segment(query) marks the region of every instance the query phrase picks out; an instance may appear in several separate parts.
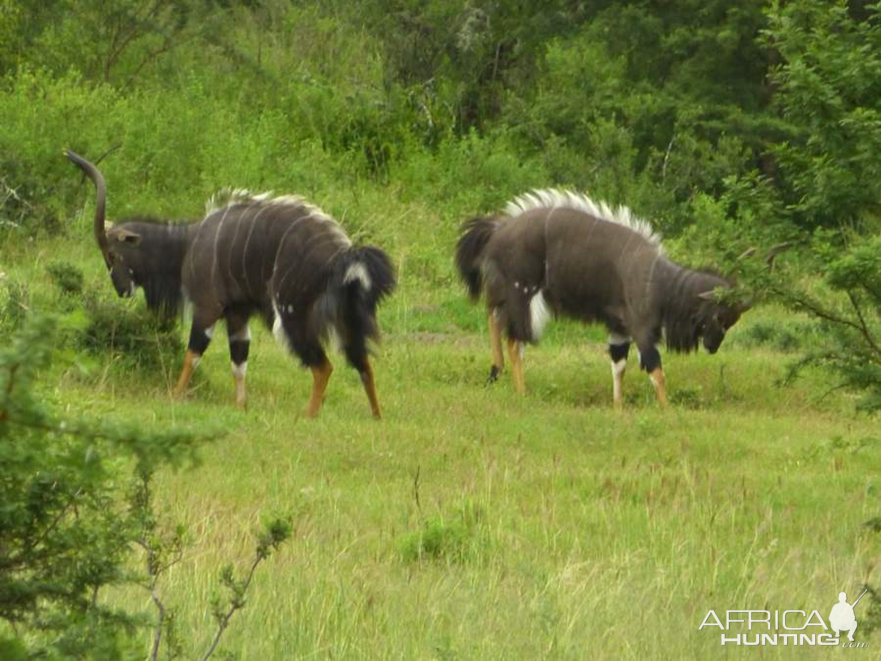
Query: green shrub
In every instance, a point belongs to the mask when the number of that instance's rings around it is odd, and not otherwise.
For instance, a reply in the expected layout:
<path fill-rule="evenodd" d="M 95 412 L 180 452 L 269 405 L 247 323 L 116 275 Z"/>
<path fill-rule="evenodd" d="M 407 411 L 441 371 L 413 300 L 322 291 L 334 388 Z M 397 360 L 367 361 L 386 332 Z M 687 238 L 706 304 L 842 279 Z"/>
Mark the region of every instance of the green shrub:
<path fill-rule="evenodd" d="M 782 352 L 794 352 L 805 349 L 818 341 L 819 337 L 819 329 L 816 323 L 803 320 L 781 319 L 771 321 L 765 320 L 751 323 L 734 335 L 731 344 L 748 348 L 757 347 L 763 347 Z"/>
<path fill-rule="evenodd" d="M 143 641 L 151 641 L 151 658 L 157 659 L 164 648 L 169 659 L 181 645 L 175 634 L 173 615 L 162 602 L 160 578 L 183 558 L 185 530 L 179 526 L 169 531 L 156 510 L 153 491 L 155 473 L 162 468 L 195 464 L 199 443 L 215 435 L 178 429 L 153 431 L 136 422 L 125 424 L 105 418 L 95 421 L 57 413 L 46 405 L 37 388 L 55 354 L 58 323 L 53 317 L 33 316 L 0 349 L 0 510 L 0 655 L 4 659 L 48 658 L 55 659 L 102 659 L 143 658 Z M 211 656 L 234 613 L 245 606 L 255 569 L 291 536 L 290 520 L 278 518 L 266 522 L 258 534 L 254 558 L 244 576 L 237 576 L 230 565 L 219 575 L 223 593 L 211 602 L 217 631 L 203 658 Z M 142 587 L 157 611 L 155 619 L 148 614 L 114 607 L 111 592 L 124 588 Z M 137 549 L 142 551 L 142 569 L 136 569 Z"/>
<path fill-rule="evenodd" d="M 83 299 L 86 320 L 83 328 L 74 335 L 76 349 L 94 355 L 118 358 L 126 365 L 136 369 L 152 371 L 174 363 L 183 353 L 183 345 L 176 319 L 165 320 L 158 318 L 141 305 L 133 306 L 124 301 L 87 294 Z"/>
<path fill-rule="evenodd" d="M 4 274 L 0 278 L 0 328 L 11 330 L 19 327 L 29 309 L 29 289 L 27 285 Z"/>
<path fill-rule="evenodd" d="M 52 280 L 63 296 L 64 295 L 73 296 L 81 294 L 83 290 L 84 278 L 82 271 L 77 267 L 67 262 L 60 261 L 56 261 L 49 264 L 46 269 Z"/>
<path fill-rule="evenodd" d="M 480 558 L 488 544 L 484 510 L 478 505 L 465 498 L 448 517 L 440 515 L 424 520 L 420 530 L 406 534 L 401 541 L 401 555 L 403 560 L 408 563 L 426 560 L 453 562 L 467 562 Z"/>

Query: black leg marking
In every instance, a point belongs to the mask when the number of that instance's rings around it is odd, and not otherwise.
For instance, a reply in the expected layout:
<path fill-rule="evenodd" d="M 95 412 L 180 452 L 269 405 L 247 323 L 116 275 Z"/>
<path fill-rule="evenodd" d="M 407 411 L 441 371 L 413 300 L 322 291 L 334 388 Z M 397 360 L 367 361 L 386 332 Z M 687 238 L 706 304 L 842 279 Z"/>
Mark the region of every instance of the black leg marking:
<path fill-rule="evenodd" d="M 326 353 L 322 347 L 318 342 L 293 342 L 293 351 L 300 359 L 302 365 L 311 368 L 315 368 L 323 365 L 328 362 Z"/>
<path fill-rule="evenodd" d="M 610 357 L 613 363 L 617 363 L 621 360 L 626 360 L 628 356 L 630 346 L 630 342 L 625 342 L 620 344 L 609 344 L 608 347 Z"/>
<path fill-rule="evenodd" d="M 207 329 L 203 329 L 194 325 L 192 326 L 188 345 L 188 349 L 194 353 L 201 356 L 207 349 L 210 343 L 213 333 L 213 326 Z"/>
<path fill-rule="evenodd" d="M 250 332 L 247 324 L 250 310 L 229 310 L 226 314 L 226 320 L 229 350 L 232 374 L 235 381 L 235 391 L 236 405 L 241 408 L 246 408 L 247 404 L 245 381 L 250 344 Z"/>
<path fill-rule="evenodd" d="M 492 365 L 488 376 L 486 380 L 485 385 L 490 385 L 496 382 L 502 370 L 496 365 Z"/>
<path fill-rule="evenodd" d="M 644 349 L 640 348 L 640 361 L 641 369 L 649 373 L 653 372 L 657 369 L 661 367 L 661 357 L 659 352 L 656 347 L 652 346 Z"/>
<path fill-rule="evenodd" d="M 248 360 L 250 341 L 246 340 L 234 340 L 229 343 L 230 358 L 232 362 L 237 365 L 240 365 Z"/>

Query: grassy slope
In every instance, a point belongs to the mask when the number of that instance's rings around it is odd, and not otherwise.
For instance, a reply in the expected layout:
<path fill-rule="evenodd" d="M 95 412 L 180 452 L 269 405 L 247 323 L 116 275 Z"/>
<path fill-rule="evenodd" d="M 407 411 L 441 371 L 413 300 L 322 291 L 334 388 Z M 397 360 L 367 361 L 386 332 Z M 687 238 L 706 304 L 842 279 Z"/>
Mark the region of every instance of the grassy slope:
<path fill-rule="evenodd" d="M 182 631 L 203 650 L 212 629 L 208 606 L 219 566 L 230 561 L 245 565 L 252 551 L 251 528 L 270 512 L 294 512 L 296 538 L 259 572 L 248 607 L 235 618 L 221 645 L 247 659 L 328 656 L 354 658 L 532 658 L 543 656 L 610 658 L 703 658 L 722 654 L 717 632 L 696 631 L 708 608 L 817 608 L 825 617 L 842 588 L 851 593 L 872 576 L 880 544 L 861 524 L 878 513 L 875 479 L 881 464 L 877 422 L 853 415 L 850 399 L 838 392 L 821 399 L 828 386 L 818 373 L 786 389 L 777 385 L 789 356 L 739 345 L 737 335 L 777 313 L 759 309 L 749 314 L 717 356 L 664 357 L 674 408 L 658 411 L 648 381 L 632 367 L 625 384 L 628 406 L 623 414 L 611 410 L 610 376 L 600 330 L 557 323 L 542 345 L 527 352 L 528 397 L 517 398 L 507 377 L 490 389 L 482 384 L 490 361 L 480 311 L 466 306 L 452 285 L 425 290 L 407 277 L 401 291 L 382 311 L 387 335 L 375 364 L 386 420 L 374 423 L 356 375 L 338 359 L 325 407 L 317 422 L 299 418 L 312 382 L 255 323 L 249 374 L 250 411 L 243 413 L 232 408 L 232 381 L 222 332 L 200 366 L 194 392 L 187 402 L 172 402 L 167 389 L 174 374 L 130 374 L 118 363 L 104 362 L 87 378 L 63 371 L 45 393 L 67 409 L 161 424 L 210 423 L 228 428 L 230 434 L 207 449 L 198 472 L 161 475 L 161 499 L 167 519 L 189 525 L 193 548 L 162 585 L 169 604 L 180 610 Z M 51 242 L 5 252 L 8 275 L 33 279 L 32 292 L 45 294 L 44 264 L 59 255 L 87 268 L 91 284 L 110 289 L 91 245 Z M 459 530 L 459 553 L 407 561 L 406 550 L 426 522 L 436 530 Z M 794 655 L 793 650 L 765 648 L 765 657 Z M 146 594 L 122 597 L 149 610 Z M 460 525 L 462 510 L 470 512 L 470 527 Z"/>

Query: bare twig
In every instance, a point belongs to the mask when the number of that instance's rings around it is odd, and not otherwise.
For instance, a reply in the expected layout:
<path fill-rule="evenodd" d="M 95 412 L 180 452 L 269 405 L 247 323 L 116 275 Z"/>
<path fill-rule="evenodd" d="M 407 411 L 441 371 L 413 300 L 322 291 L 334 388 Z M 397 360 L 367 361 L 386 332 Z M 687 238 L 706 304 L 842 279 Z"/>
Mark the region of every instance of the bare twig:
<path fill-rule="evenodd" d="M 830 388 L 825 391 L 819 396 L 810 401 L 806 407 L 803 408 L 808 408 L 812 406 L 815 406 L 820 403 L 824 400 L 830 395 L 834 392 L 848 387 L 850 385 L 846 383 L 840 383 Z"/>
<path fill-rule="evenodd" d="M 120 20 L 119 29 L 114 34 L 104 67 L 104 82 L 110 82 L 110 71 L 125 50 L 132 41 L 143 34 L 141 29 L 146 21 L 157 13 L 162 3 L 162 0 L 156 0 L 146 14 L 143 19 L 137 16 L 124 15 L 123 19 L 128 19 L 129 29 L 125 36 L 120 36 L 124 33 L 123 20 Z"/>
<path fill-rule="evenodd" d="M 788 298 L 794 306 L 799 307 L 823 319 L 853 328 L 862 334 L 863 332 L 861 325 L 856 323 L 851 320 L 838 316 L 822 308 L 810 301 L 806 298 L 792 295 L 786 292 L 779 291 L 783 298 Z M 881 352 L 873 343 L 871 343 L 875 350 Z"/>
<path fill-rule="evenodd" d="M 881 349 L 875 341 L 868 327 L 860 307 L 852 291 L 848 291 L 848 296 L 851 304 L 860 322 L 859 327 L 861 333 L 866 341 L 879 356 L 881 356 Z"/>
<path fill-rule="evenodd" d="M 162 46 L 151 51 L 145 56 L 144 56 L 136 69 L 127 79 L 123 86 L 124 88 L 128 88 L 147 65 L 153 62 L 163 54 L 168 52 L 197 36 L 194 34 L 186 38 L 179 38 L 167 37 Z"/>
<path fill-rule="evenodd" d="M 228 626 L 230 620 L 236 611 L 242 608 L 245 603 L 244 598 L 244 594 L 250 584 L 257 567 L 268 555 L 261 553 L 259 548 L 257 554 L 252 563 L 246 579 L 241 585 L 240 595 L 235 595 L 231 601 L 229 609 L 218 618 L 218 629 L 210 646 L 200 661 L 206 661 L 214 652 L 224 631 Z"/>
<path fill-rule="evenodd" d="M 421 467 L 422 466 L 418 465 L 415 473 L 413 485 L 415 501 L 417 505 L 417 509 L 421 512 L 421 508 L 419 488 L 419 482 Z"/>
<path fill-rule="evenodd" d="M 774 261 L 779 254 L 791 248 L 795 243 L 791 241 L 786 241 L 774 245 L 768 252 L 765 259 L 769 271 L 773 271 Z"/>
<path fill-rule="evenodd" d="M 216 649 L 220 639 L 234 613 L 246 605 L 246 595 L 258 565 L 269 557 L 291 535 L 291 525 L 289 520 L 283 519 L 277 519 L 267 525 L 265 530 L 259 535 L 254 559 L 245 579 L 241 581 L 236 580 L 233 568 L 229 566 L 225 567 L 221 574 L 221 584 L 233 593 L 228 601 L 228 608 L 224 611 L 219 600 L 215 601 L 213 614 L 218 626 L 217 631 L 209 647 L 201 660 L 206 661 Z"/>
<path fill-rule="evenodd" d="M 139 510 L 142 528 L 141 536 L 133 541 L 146 552 L 146 569 L 149 583 L 142 586 L 149 591 L 151 598 L 158 612 L 157 622 L 153 630 L 150 661 L 156 661 L 159 657 L 163 633 L 169 613 L 158 592 L 157 587 L 160 577 L 171 568 L 182 560 L 184 552 L 182 539 L 179 532 L 169 540 L 164 540 L 160 537 L 150 537 L 157 530 L 151 504 L 150 477 L 148 473 L 141 473 L 141 492 L 134 500 Z M 171 554 L 166 553 L 170 548 Z"/>
<path fill-rule="evenodd" d="M 150 661 L 157 661 L 159 654 L 161 643 L 163 628 L 167 614 L 167 610 L 158 594 L 156 587 L 156 583 L 158 579 L 158 574 L 153 579 L 150 589 L 150 595 L 152 600 L 158 611 L 158 620 L 153 632 L 153 639 L 150 657 Z"/>
<path fill-rule="evenodd" d="M 665 181 L 667 167 L 672 148 L 674 144 L 675 140 L 676 134 L 674 133 L 671 138 L 666 149 L 664 158 L 662 166 L 662 181 Z"/>
<path fill-rule="evenodd" d="M 95 165 L 99 164 L 103 160 L 112 153 L 118 150 L 122 147 L 122 143 L 118 143 L 111 147 L 100 156 L 94 162 Z M 84 172 L 82 176 L 85 176 Z"/>

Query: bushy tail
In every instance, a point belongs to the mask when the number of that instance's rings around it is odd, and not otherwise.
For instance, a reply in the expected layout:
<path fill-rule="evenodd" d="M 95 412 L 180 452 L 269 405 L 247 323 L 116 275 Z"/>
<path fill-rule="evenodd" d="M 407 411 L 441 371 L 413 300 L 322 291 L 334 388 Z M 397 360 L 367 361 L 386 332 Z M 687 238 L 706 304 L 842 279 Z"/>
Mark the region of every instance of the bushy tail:
<path fill-rule="evenodd" d="M 463 223 L 461 235 L 457 242 L 455 254 L 455 261 L 461 278 L 468 288 L 471 299 L 476 301 L 480 296 L 483 285 L 482 259 L 484 250 L 498 224 L 498 219 L 494 216 L 472 218 Z"/>
<path fill-rule="evenodd" d="M 347 361 L 360 372 L 364 370 L 368 351 L 368 341 L 379 339 L 379 330 L 376 320 L 376 308 L 383 298 L 391 294 L 396 286 L 395 270 L 389 256 L 379 248 L 368 246 L 351 248 L 337 256 L 332 266 L 331 284 L 328 288 L 328 301 L 332 301 L 335 308 L 331 313 L 335 320 L 334 326 L 340 334 Z"/>

